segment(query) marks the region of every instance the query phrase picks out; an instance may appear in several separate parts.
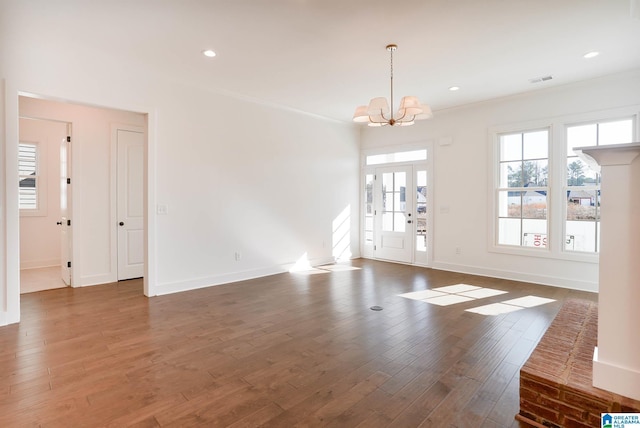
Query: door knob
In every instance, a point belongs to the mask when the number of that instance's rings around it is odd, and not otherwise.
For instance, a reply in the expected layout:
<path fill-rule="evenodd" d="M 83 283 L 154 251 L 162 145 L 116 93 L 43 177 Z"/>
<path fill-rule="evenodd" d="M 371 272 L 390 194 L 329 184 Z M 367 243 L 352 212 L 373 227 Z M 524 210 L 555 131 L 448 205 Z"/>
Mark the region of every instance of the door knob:
<path fill-rule="evenodd" d="M 410 220 L 409 220 L 406 222 L 410 224 L 413 222 Z"/>
<path fill-rule="evenodd" d="M 59 221 L 55 224 L 60 225 L 62 225 L 62 223 L 63 222 Z"/>
<path fill-rule="evenodd" d="M 122 222 L 119 222 L 120 227 L 121 226 L 124 226 L 124 222 L 120 221 Z"/>

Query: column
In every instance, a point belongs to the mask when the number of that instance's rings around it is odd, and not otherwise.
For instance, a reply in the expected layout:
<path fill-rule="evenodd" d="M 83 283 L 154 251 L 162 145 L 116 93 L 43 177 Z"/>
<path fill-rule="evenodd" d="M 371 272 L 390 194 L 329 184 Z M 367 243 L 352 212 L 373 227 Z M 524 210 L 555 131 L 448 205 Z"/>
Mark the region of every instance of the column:
<path fill-rule="evenodd" d="M 598 340 L 593 359 L 593 386 L 640 401 L 640 143 L 579 148 L 583 158 L 591 163 L 596 162 L 601 168 L 601 237 L 599 267 Z"/>

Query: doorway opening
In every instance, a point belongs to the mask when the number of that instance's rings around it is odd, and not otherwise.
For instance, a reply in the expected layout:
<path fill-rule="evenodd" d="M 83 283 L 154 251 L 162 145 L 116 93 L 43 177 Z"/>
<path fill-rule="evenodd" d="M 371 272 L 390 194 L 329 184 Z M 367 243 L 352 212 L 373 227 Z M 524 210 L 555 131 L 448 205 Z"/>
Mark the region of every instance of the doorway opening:
<path fill-rule="evenodd" d="M 20 294 L 70 286 L 70 225 L 67 221 L 69 217 L 68 209 L 70 205 L 67 179 L 70 175 L 68 160 L 70 156 L 68 143 L 71 133 L 71 124 L 63 121 L 19 117 L 18 167 L 19 175 L 20 246 Z"/>
<path fill-rule="evenodd" d="M 146 192 L 147 114 L 68 103 L 19 95 L 20 126 L 19 131 L 20 144 L 34 142 L 37 147 L 49 144 L 48 151 L 35 154 L 33 172 L 19 166 L 21 172 L 19 192 L 26 206 L 34 194 L 48 192 L 42 203 L 36 203 L 40 211 L 20 216 L 20 241 L 21 293 L 66 286 L 79 287 L 116 282 L 120 280 L 144 277 L 146 258 L 144 239 L 147 221 Z M 60 125 L 56 130 L 38 139 L 27 136 L 29 128 L 42 123 Z M 53 251 L 53 233 L 57 233 L 57 251 L 45 257 L 37 254 L 46 246 Z M 48 231 L 46 235 L 33 226 L 35 219 L 44 223 Z M 52 147 L 57 144 L 57 153 Z M 32 261 L 39 257 L 40 262 Z"/>

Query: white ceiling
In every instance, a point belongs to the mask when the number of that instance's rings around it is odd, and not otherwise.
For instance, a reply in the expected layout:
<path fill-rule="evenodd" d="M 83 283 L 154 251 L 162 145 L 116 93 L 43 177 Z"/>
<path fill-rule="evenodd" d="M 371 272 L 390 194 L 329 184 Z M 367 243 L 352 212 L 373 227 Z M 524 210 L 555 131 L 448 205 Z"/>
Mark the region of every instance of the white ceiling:
<path fill-rule="evenodd" d="M 394 56 L 396 101 L 403 95 L 416 95 L 437 110 L 527 91 L 584 80 L 640 67 L 640 19 L 632 17 L 631 10 L 636 0 L 598 0 L 185 0 L 138 0 L 122 1 L 49 0 L 31 3 L 31 13 L 43 20 L 60 16 L 68 26 L 70 46 L 81 43 L 109 55 L 122 56 L 170 77 L 216 91 L 225 92 L 348 122 L 356 106 L 367 103 L 374 96 L 389 96 L 389 55 L 385 48 L 390 42 L 399 46 Z M 533 84 L 528 79 L 552 74 L 552 81 Z M 219 54 L 213 59 L 205 58 L 200 52 L 209 47 Z M 595 50 L 602 54 L 587 61 L 582 55 Z M 456 93 L 448 90 L 452 84 L 461 87 Z"/>

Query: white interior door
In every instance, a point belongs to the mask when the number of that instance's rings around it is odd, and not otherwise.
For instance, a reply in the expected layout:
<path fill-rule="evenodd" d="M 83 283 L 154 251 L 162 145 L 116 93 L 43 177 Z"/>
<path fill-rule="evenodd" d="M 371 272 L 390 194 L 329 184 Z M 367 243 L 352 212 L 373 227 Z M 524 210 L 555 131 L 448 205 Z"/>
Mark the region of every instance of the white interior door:
<path fill-rule="evenodd" d="M 117 129 L 117 187 L 118 249 L 118 280 L 123 280 L 142 277 L 144 273 L 144 213 L 143 209 L 144 191 L 144 133 L 129 130 Z"/>
<path fill-rule="evenodd" d="M 71 158 L 70 137 L 63 139 L 60 144 L 60 213 L 61 217 L 60 226 L 61 235 L 60 239 L 61 257 L 61 278 L 66 285 L 71 285 L 71 240 L 72 234 L 70 214 L 71 200 L 71 170 L 70 172 Z M 67 124 L 67 134 L 71 136 L 71 125 Z"/>
<path fill-rule="evenodd" d="M 407 263 L 411 263 L 413 258 L 414 228 L 414 223 L 413 170 L 411 166 L 377 168 L 375 174 L 375 235 L 374 258 Z"/>

